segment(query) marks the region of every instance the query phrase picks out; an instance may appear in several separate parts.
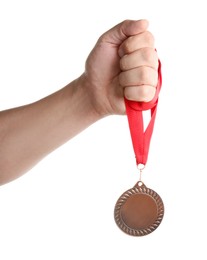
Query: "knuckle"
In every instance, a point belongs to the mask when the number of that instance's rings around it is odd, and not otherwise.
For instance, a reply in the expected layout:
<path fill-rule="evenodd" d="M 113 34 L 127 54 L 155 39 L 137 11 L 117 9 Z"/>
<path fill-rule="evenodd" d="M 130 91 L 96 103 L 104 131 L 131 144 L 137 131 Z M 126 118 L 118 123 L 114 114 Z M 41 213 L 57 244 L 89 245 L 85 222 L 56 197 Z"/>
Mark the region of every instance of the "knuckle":
<path fill-rule="evenodd" d="M 145 42 L 152 46 L 154 46 L 154 40 L 155 42 L 154 37 L 151 32 L 147 31 L 145 33 L 144 31 L 144 36 Z"/>
<path fill-rule="evenodd" d="M 158 68 L 158 56 L 156 51 L 152 48 L 144 48 L 143 51 L 143 57 L 149 66 L 157 70 Z"/>
<path fill-rule="evenodd" d="M 145 60 L 150 63 L 154 61 L 155 59 L 155 54 L 154 56 L 155 51 L 153 49 L 149 48 L 146 48 L 142 49 L 142 55 Z"/>
<path fill-rule="evenodd" d="M 158 72 L 151 68 L 147 67 L 141 67 L 140 70 L 140 83 L 143 84 L 154 86 L 158 85 L 157 84 L 158 78 Z"/>
<path fill-rule="evenodd" d="M 133 36 L 130 37 L 125 41 L 123 46 L 125 53 L 130 53 L 131 51 L 132 39 L 133 41 L 132 37 Z"/>
<path fill-rule="evenodd" d="M 127 55 L 123 56 L 120 60 L 120 69 L 123 71 L 127 70 Z"/>
<path fill-rule="evenodd" d="M 127 25 L 132 21 L 130 19 L 126 19 L 122 21 L 122 26 Z"/>

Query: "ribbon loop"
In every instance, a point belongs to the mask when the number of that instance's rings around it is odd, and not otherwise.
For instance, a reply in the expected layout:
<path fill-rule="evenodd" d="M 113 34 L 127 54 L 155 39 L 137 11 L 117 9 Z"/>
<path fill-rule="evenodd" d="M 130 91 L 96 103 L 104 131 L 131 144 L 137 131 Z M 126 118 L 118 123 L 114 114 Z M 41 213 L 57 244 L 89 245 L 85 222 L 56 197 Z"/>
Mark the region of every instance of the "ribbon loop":
<path fill-rule="evenodd" d="M 159 59 L 158 76 L 158 82 L 156 88 L 156 92 L 154 98 L 149 102 L 142 102 L 130 101 L 125 98 L 126 112 L 128 119 L 129 126 L 132 140 L 133 148 L 135 153 L 136 161 L 137 165 L 141 164 L 145 165 L 147 161 L 148 157 L 150 143 L 153 131 L 154 125 L 157 109 L 158 102 L 158 98 L 162 83 L 161 64 L 160 60 Z M 144 110 L 151 110 L 151 118 L 149 123 L 145 131 L 144 132 L 144 127 L 143 116 L 142 111 L 146 111 Z"/>

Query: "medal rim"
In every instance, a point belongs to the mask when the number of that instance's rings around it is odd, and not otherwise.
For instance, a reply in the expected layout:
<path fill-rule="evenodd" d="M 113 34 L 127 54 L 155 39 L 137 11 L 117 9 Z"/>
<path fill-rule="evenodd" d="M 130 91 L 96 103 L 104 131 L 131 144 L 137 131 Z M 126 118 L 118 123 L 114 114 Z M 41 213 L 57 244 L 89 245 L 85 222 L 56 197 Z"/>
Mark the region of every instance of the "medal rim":
<path fill-rule="evenodd" d="M 119 228 L 124 232 L 129 235 L 134 236 L 143 236 L 149 234 L 155 230 L 157 229 L 157 228 L 160 224 L 163 218 L 164 214 L 164 205 L 162 200 L 158 193 L 157 193 L 153 190 L 145 186 L 146 185 L 142 182 L 140 181 L 136 183 L 134 187 L 124 192 L 119 198 L 116 203 L 114 211 L 114 215 L 115 221 Z M 131 196 L 135 195 L 138 194 L 142 194 L 150 196 L 155 201 L 157 208 L 157 216 L 155 221 L 151 224 L 148 227 L 144 228 L 137 229 L 129 227 L 123 220 L 121 215 L 121 211 L 122 207 L 125 203 Z"/>

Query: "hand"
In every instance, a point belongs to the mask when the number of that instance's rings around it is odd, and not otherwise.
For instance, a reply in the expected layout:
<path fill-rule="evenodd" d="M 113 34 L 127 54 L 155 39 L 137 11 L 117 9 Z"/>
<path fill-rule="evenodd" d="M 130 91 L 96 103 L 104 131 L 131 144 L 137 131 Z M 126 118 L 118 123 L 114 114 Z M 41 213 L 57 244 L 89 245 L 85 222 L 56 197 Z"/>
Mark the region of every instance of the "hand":
<path fill-rule="evenodd" d="M 89 56 L 86 62 L 85 73 L 83 74 L 86 90 L 96 111 L 103 116 L 111 114 L 124 114 L 125 112 L 124 96 L 130 100 L 147 102 L 154 98 L 158 77 L 157 69 L 158 67 L 158 59 L 157 54 L 154 48 L 154 39 L 152 34 L 147 29 L 149 23 L 145 20 L 136 21 L 126 20 L 111 29 L 102 35 Z"/>
<path fill-rule="evenodd" d="M 125 21 L 103 34 L 90 54 L 86 62 L 85 72 L 79 77 L 60 90 L 36 102 L 20 107 L 0 112 L 0 185 L 10 181 L 16 178 L 26 172 L 49 153 L 67 141 L 104 116 L 112 114 L 125 114 L 125 109 L 124 96 L 129 99 L 139 101 L 148 101 L 153 98 L 156 88 L 158 75 L 157 74 L 158 60 L 156 52 L 154 49 L 154 42 L 152 34 L 147 31 L 148 23 L 145 19 L 138 21 Z"/>

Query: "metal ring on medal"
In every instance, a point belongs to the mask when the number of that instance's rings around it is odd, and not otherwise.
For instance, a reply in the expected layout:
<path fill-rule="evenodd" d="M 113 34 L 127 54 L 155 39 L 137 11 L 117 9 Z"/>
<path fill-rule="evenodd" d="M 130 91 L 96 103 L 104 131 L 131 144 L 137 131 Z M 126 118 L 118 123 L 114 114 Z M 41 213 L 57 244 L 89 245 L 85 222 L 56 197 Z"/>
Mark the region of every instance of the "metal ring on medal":
<path fill-rule="evenodd" d="M 120 229 L 126 233 L 133 236 L 143 236 L 148 234 L 154 231 L 160 224 L 163 218 L 164 214 L 164 205 L 160 196 L 153 190 L 146 187 L 143 182 L 139 181 L 135 186 L 127 191 L 121 195 L 117 202 L 115 206 L 114 215 L 115 221 Z"/>

